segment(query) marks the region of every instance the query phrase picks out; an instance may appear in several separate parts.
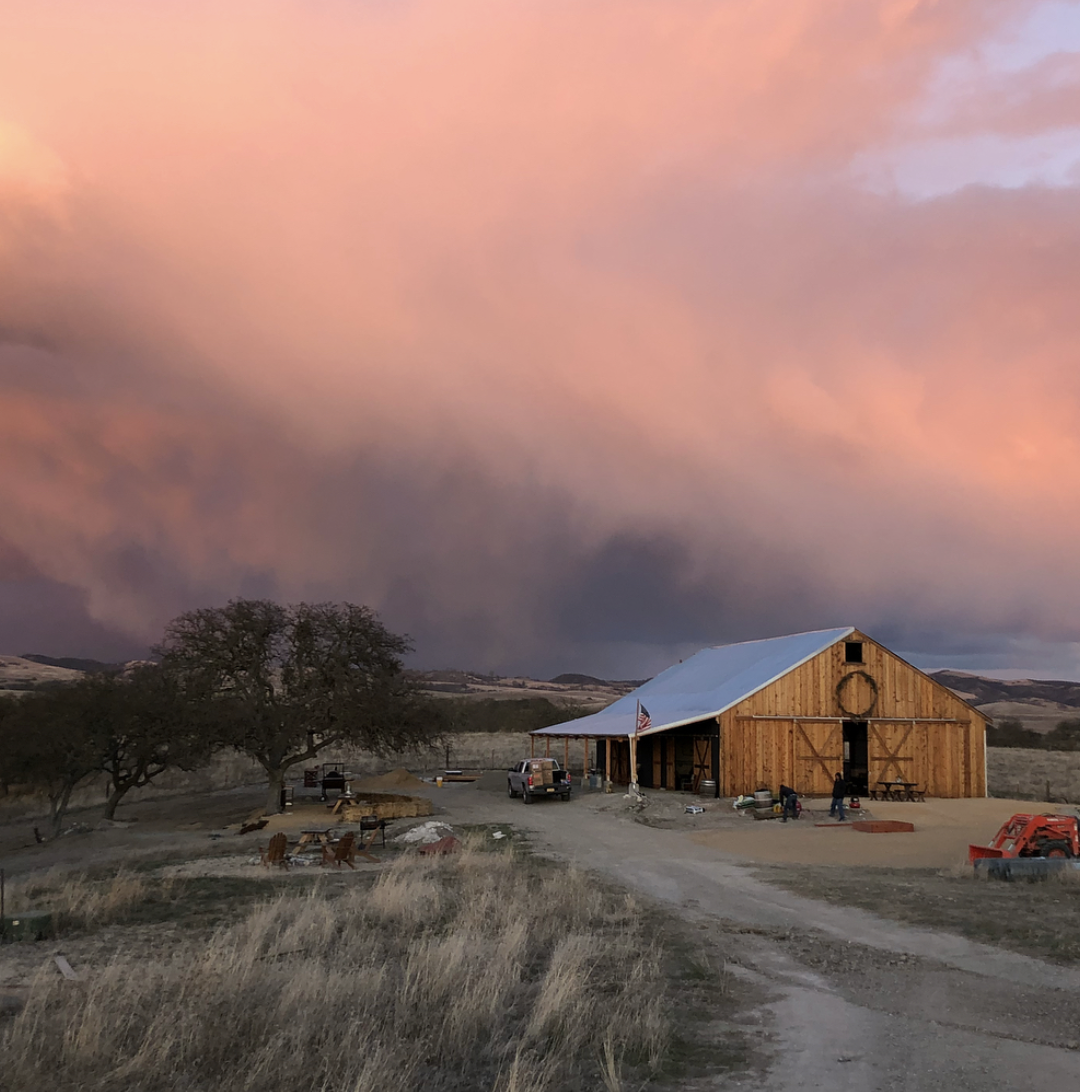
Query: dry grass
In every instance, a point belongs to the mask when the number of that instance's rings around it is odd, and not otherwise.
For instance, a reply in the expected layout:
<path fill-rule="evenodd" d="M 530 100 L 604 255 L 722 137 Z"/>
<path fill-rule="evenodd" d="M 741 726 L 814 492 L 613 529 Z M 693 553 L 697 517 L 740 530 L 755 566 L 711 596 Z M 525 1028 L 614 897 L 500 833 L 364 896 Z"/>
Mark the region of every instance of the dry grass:
<path fill-rule="evenodd" d="M 7 892 L 8 904 L 14 912 L 34 909 L 51 911 L 56 926 L 60 931 L 95 928 L 126 920 L 133 909 L 151 899 L 167 900 L 171 897 L 173 884 L 168 878 L 149 879 L 147 875 L 123 868 L 95 877 L 82 872 L 55 870 L 11 884 Z"/>
<path fill-rule="evenodd" d="M 1033 750 L 1018 748 L 987 748 L 988 794 L 993 797 L 1071 803 L 1080 803 L 1080 752 L 1064 752 Z"/>
<path fill-rule="evenodd" d="M 660 1065 L 670 1032 L 660 948 L 647 937 L 640 908 L 577 873 L 505 853 L 470 847 L 450 858 L 402 857 L 379 874 L 373 886 L 318 883 L 304 895 L 291 894 L 255 906 L 240 920 L 149 962 L 121 954 L 76 987 L 46 972 L 35 981 L 26 1008 L 0 1035 L 5 1092 L 64 1091 L 93 1087 L 144 1092 L 228 1087 L 240 1092 L 313 1089 L 322 1092 L 494 1089 L 498 1092 L 635 1087 Z M 85 920 L 104 921 L 140 896 L 140 877 L 124 873 L 94 905 L 74 887 L 51 886 L 58 906 L 86 905 Z"/>

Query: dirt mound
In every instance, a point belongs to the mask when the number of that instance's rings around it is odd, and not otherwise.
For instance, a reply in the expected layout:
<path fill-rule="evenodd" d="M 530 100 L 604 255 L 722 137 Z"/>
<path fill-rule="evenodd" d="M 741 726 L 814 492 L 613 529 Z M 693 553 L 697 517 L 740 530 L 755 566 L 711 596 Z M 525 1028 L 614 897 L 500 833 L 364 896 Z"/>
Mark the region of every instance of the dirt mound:
<path fill-rule="evenodd" d="M 505 793 L 507 788 L 507 775 L 505 771 L 499 770 L 490 770 L 482 773 L 473 784 L 473 788 L 483 791 Z"/>
<path fill-rule="evenodd" d="M 354 790 L 366 791 L 373 790 L 414 789 L 427 787 L 424 782 L 404 768 L 397 768 L 385 774 L 375 777 L 366 779 L 354 785 Z"/>

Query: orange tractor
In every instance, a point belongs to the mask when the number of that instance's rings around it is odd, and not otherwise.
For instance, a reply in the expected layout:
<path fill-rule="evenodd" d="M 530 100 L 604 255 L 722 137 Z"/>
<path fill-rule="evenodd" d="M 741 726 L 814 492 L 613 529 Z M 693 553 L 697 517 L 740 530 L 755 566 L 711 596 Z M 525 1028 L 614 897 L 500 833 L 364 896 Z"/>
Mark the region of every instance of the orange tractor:
<path fill-rule="evenodd" d="M 969 860 L 972 864 L 979 858 L 1080 858 L 1080 822 L 1077 817 L 1053 814 L 1016 814 L 1004 823 L 988 846 L 969 845 Z"/>

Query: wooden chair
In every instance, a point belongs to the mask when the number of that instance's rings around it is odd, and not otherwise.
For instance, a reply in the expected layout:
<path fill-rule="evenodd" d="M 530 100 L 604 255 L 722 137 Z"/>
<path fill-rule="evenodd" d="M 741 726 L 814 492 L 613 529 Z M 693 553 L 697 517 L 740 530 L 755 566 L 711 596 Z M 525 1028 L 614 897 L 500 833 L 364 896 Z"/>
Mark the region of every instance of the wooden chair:
<path fill-rule="evenodd" d="M 356 849 L 354 832 L 344 833 L 340 840 L 331 846 L 322 846 L 321 865 L 331 864 L 339 869 L 342 864 L 348 865 L 351 869 L 355 869 L 355 863 Z"/>
<path fill-rule="evenodd" d="M 289 864 L 286 854 L 288 842 L 286 833 L 282 831 L 272 836 L 266 849 L 259 847 L 261 862 L 264 867 L 279 866 L 287 869 Z"/>

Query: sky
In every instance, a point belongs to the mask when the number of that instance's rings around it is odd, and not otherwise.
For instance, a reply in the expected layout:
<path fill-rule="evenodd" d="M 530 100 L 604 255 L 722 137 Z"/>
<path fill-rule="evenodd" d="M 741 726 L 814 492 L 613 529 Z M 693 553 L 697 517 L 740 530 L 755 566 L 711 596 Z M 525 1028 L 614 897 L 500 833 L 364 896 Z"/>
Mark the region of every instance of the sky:
<path fill-rule="evenodd" d="M 994 0 L 165 0 L 54 0 L 7 9 L 0 41 L 0 651 L 115 658 L 142 655 L 176 614 L 241 596 L 367 603 L 415 642 L 414 664 L 546 676 L 565 671 L 641 679 L 706 645 L 851 623 L 923 667 L 1080 679 L 1080 3 Z"/>

